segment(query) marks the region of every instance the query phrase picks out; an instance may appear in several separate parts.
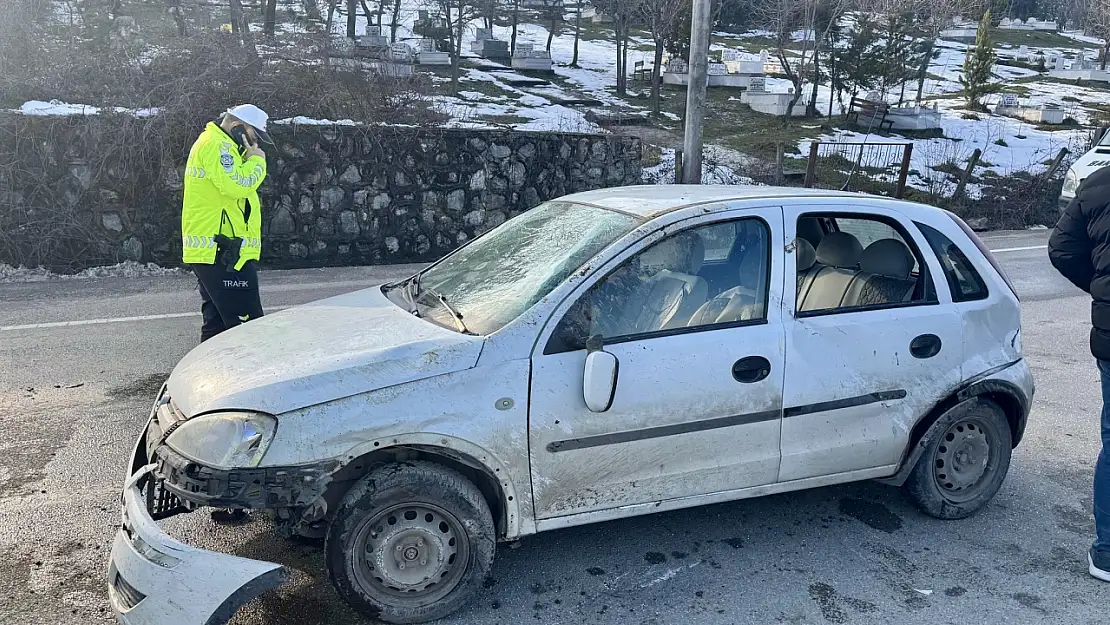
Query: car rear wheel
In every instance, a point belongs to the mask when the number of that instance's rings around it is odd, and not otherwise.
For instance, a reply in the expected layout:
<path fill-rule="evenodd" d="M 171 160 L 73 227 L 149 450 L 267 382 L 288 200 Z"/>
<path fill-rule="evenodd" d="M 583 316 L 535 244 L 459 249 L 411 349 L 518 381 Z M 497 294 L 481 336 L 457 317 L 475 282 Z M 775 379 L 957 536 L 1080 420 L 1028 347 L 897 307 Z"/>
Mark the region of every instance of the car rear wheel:
<path fill-rule="evenodd" d="M 412 462 L 381 467 L 360 480 L 343 499 L 328 530 L 325 547 L 329 576 L 341 596 L 365 616 L 390 623 L 421 623 L 439 619 L 459 609 L 473 597 L 490 570 L 495 552 L 495 528 L 491 512 L 479 489 L 457 471 L 432 463 Z"/>
<path fill-rule="evenodd" d="M 1001 407 L 988 399 L 974 398 L 961 403 L 942 415 L 931 430 L 932 434 L 905 485 L 910 495 L 922 511 L 939 519 L 961 519 L 976 513 L 990 501 L 1001 487 L 1009 467 L 1012 451 L 1012 437 L 1010 425 Z"/>

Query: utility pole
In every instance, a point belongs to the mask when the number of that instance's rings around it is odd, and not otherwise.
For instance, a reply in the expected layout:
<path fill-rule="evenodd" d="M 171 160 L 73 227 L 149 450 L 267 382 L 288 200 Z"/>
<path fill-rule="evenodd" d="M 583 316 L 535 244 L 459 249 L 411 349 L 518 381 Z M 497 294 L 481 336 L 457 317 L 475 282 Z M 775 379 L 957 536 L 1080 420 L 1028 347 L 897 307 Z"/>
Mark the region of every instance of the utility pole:
<path fill-rule="evenodd" d="M 686 184 L 700 184 L 702 173 L 702 129 L 705 112 L 711 11 L 711 0 L 693 0 L 690 47 L 689 72 L 685 118 L 685 129 L 683 149 L 684 158 L 683 163 L 682 182 Z"/>

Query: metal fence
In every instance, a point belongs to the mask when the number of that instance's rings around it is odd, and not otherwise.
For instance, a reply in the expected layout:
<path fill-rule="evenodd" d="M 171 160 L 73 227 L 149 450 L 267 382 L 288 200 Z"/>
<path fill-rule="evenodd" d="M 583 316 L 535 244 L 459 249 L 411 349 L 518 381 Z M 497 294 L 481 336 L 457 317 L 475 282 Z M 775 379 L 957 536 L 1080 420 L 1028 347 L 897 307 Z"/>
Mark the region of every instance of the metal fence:
<path fill-rule="evenodd" d="M 811 143 L 804 183 L 806 187 L 816 187 L 881 194 L 901 198 L 905 191 L 907 178 L 909 174 L 913 143 L 871 142 L 827 142 L 815 141 Z"/>

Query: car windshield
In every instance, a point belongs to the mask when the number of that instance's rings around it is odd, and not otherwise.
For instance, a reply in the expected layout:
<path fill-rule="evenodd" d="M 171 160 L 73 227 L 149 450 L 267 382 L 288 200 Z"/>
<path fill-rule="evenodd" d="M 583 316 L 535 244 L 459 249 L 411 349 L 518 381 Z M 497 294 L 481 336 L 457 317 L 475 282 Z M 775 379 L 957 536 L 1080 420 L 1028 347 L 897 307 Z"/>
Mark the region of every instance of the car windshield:
<path fill-rule="evenodd" d="M 489 334 L 499 329 L 523 313 L 609 244 L 645 221 L 629 214 L 594 206 L 552 200 L 506 222 L 417 276 L 415 288 L 417 309 L 422 316 L 442 325 L 475 334 Z"/>

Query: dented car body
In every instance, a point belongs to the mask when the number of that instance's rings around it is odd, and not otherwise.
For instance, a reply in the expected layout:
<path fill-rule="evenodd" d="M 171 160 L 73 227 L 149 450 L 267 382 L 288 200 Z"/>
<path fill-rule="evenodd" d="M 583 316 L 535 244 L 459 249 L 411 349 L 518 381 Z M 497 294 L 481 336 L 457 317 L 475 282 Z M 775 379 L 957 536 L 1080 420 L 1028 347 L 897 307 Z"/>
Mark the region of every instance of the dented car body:
<path fill-rule="evenodd" d="M 119 621 L 133 625 L 223 623 L 243 602 L 282 582 L 282 566 L 188 547 L 159 530 L 158 519 L 203 506 L 267 509 L 283 534 L 323 537 L 329 573 L 340 594 L 358 609 L 392 623 L 437 619 L 465 604 L 492 564 L 492 542 L 603 520 L 864 479 L 903 485 L 925 512 L 944 519 L 966 516 L 984 506 L 998 489 L 1023 432 L 1033 394 L 1032 376 L 1022 356 L 1018 297 L 982 243 L 957 218 L 934 208 L 866 196 L 793 189 L 673 186 L 620 188 L 568 196 L 510 220 L 405 281 L 292 308 L 236 328 L 200 345 L 181 361 L 158 396 L 127 473 L 122 523 L 111 553 L 108 591 Z"/>

